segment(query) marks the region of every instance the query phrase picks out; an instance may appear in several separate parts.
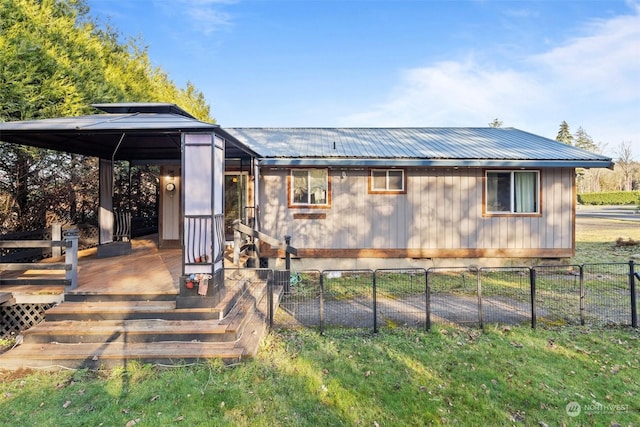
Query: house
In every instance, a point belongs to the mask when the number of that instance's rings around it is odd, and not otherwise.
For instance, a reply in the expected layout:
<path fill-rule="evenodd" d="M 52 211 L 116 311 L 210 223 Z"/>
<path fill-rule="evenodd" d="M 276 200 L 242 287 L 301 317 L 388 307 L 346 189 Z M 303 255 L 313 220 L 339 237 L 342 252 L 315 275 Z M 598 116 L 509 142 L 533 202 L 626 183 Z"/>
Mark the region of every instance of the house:
<path fill-rule="evenodd" d="M 576 168 L 610 168 L 612 159 L 513 128 L 225 128 L 226 139 L 249 148 L 256 153 L 259 166 L 256 205 L 259 210 L 258 223 L 261 231 L 272 236 L 291 236 L 293 245 L 298 249 L 299 260 L 294 261 L 294 269 L 337 269 L 419 267 L 466 265 L 505 265 L 517 258 L 517 263 L 571 257 L 575 250 Z M 281 264 L 282 251 L 262 245 L 260 255 L 271 268 Z"/>
<path fill-rule="evenodd" d="M 94 105 L 103 113 L 76 117 L 0 123 L 0 141 L 99 157 L 99 255 L 77 269 L 81 287 L 63 290 L 63 303 L 47 310 L 47 321 L 32 330 L 31 339 L 2 360 L 3 366 L 51 366 L 88 367 L 112 361 L 143 360 L 159 363 L 217 357 L 234 362 L 256 351 L 270 303 L 266 295 L 268 273 L 257 270 L 224 268 L 224 251 L 232 241 L 255 249 L 262 267 L 282 268 L 285 252 L 297 254 L 292 269 L 369 269 L 470 265 L 505 265 L 517 259 L 518 266 L 529 260 L 571 257 L 575 249 L 575 169 L 612 167 L 612 159 L 512 128 L 301 128 L 297 129 L 225 128 L 199 121 L 175 105 L 151 103 Z M 159 230 L 153 254 L 134 252 L 128 257 L 112 258 L 127 252 L 127 242 L 117 241 L 122 216 L 113 203 L 113 164 L 118 161 L 159 165 Z M 211 280 L 206 286 L 189 287 L 186 278 L 194 275 Z M 238 241 L 238 228 L 244 232 L 253 242 Z"/>
<path fill-rule="evenodd" d="M 572 257 L 575 249 L 575 168 L 611 168 L 612 159 L 513 128 L 226 128 L 197 120 L 173 104 L 95 104 L 102 114 L 24 122 L 0 123 L 0 140 L 100 157 L 100 245 L 108 245 L 113 241 L 112 164 L 117 159 L 161 165 L 158 247 L 180 247 L 183 251 L 183 274 L 210 274 L 215 284 L 222 280 L 222 254 L 233 233 L 232 221 L 238 220 L 269 237 L 282 241 L 289 235 L 298 253 L 293 268 L 377 268 L 446 265 L 503 265 L 513 260 Z M 280 267 L 284 251 L 263 241 L 257 246 L 262 266 Z"/>

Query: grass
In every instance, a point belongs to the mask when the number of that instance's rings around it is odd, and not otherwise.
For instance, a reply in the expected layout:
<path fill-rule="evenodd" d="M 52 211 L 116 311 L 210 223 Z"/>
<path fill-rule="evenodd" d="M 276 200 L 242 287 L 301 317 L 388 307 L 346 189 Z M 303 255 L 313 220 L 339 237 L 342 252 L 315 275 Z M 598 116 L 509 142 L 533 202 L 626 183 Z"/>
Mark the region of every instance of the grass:
<path fill-rule="evenodd" d="M 632 256 L 636 255 L 640 255 L 640 245 L 626 246 L 616 246 L 616 240 L 620 238 L 624 240 L 632 239 L 636 241 L 640 241 L 640 223 L 636 222 L 627 221 L 595 219 L 588 219 L 582 218 L 577 221 L 576 230 L 576 255 L 571 262 L 577 264 L 611 262 L 629 262 Z M 640 259 L 636 261 L 640 264 Z"/>
<path fill-rule="evenodd" d="M 227 368 L 216 361 L 180 368 L 163 368 L 133 364 L 125 368 L 106 371 L 4 372 L 0 384 L 0 425 L 70 426 L 85 425 L 123 426 L 135 424 L 141 426 L 199 425 L 234 426 L 353 426 L 480 425 L 637 425 L 640 418 L 638 370 L 640 366 L 638 351 L 640 333 L 631 329 L 595 329 L 573 328 L 532 330 L 526 327 L 493 326 L 482 332 L 475 329 L 440 327 L 428 332 L 400 328 L 375 335 L 356 330 L 331 329 L 323 336 L 309 330 L 281 331 L 269 334 L 257 359 Z M 578 402 L 583 410 L 577 417 L 570 416 L 566 409 L 569 402 Z"/>

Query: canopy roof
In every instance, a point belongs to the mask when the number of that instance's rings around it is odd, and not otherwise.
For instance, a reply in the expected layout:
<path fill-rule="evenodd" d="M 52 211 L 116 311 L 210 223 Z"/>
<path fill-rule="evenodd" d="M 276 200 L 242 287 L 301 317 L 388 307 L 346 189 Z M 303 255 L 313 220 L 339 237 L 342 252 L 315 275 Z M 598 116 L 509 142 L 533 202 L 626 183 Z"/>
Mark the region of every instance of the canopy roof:
<path fill-rule="evenodd" d="M 181 134 L 188 132 L 206 132 L 222 134 L 218 125 L 199 121 L 176 105 L 165 103 L 123 103 L 119 104 L 97 104 L 91 105 L 107 113 L 93 115 L 0 123 L 0 141 L 108 159 L 155 163 L 170 161 L 178 161 L 181 157 Z M 251 151 L 234 142 L 227 145 L 228 155 L 240 157 Z"/>

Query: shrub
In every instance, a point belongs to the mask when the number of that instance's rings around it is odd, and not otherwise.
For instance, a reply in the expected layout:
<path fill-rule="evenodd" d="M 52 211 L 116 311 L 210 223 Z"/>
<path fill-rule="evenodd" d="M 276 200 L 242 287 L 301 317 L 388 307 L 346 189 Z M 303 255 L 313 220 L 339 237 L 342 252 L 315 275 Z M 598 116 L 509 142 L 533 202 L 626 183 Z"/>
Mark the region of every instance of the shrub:
<path fill-rule="evenodd" d="M 635 205 L 640 204 L 640 191 L 619 191 L 615 192 L 584 193 L 578 194 L 577 199 L 578 203 L 588 205 Z"/>

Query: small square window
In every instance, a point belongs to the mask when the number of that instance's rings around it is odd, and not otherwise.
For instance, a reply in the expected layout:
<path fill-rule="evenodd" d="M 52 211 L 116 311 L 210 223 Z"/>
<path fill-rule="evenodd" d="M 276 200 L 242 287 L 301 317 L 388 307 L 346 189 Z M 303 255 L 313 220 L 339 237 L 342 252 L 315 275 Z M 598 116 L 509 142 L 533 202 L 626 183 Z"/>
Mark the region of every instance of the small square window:
<path fill-rule="evenodd" d="M 371 169 L 370 186 L 370 193 L 405 193 L 405 177 L 404 170 L 400 169 Z"/>

